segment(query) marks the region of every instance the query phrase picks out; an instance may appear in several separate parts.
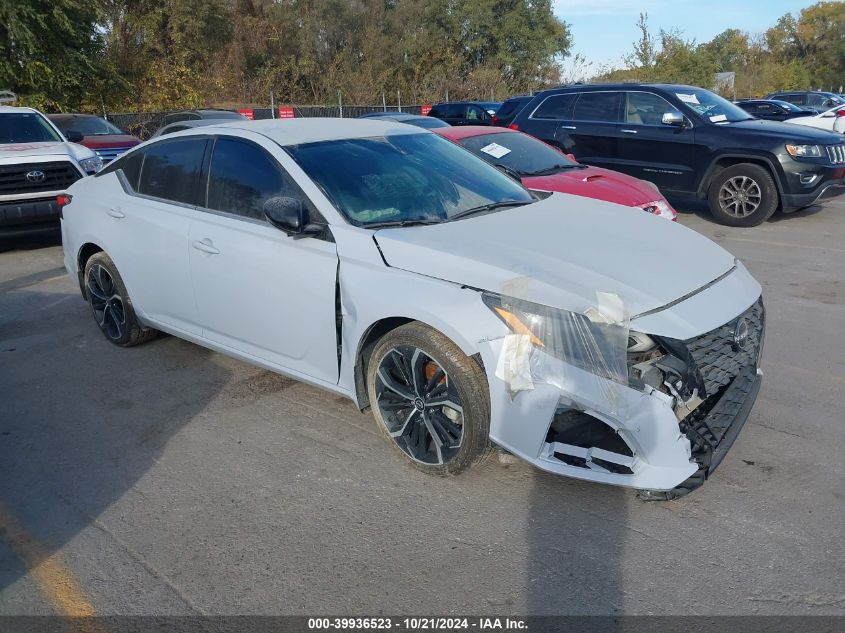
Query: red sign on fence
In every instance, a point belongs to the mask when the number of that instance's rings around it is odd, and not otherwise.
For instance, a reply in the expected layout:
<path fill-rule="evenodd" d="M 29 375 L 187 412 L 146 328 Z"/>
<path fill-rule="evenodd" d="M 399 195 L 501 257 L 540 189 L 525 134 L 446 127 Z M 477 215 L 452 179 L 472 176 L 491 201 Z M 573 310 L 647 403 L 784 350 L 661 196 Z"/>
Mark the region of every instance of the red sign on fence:
<path fill-rule="evenodd" d="M 424 117 L 425 116 L 429 115 L 430 110 L 431 112 L 432 106 L 429 104 L 423 104 L 421 107 L 421 113 Z"/>
<path fill-rule="evenodd" d="M 237 110 L 238 113 L 244 116 L 250 120 L 254 120 L 254 112 L 252 108 L 243 108 Z"/>
<path fill-rule="evenodd" d="M 294 107 L 292 106 L 278 106 L 278 118 L 282 119 L 289 118 L 295 118 Z"/>

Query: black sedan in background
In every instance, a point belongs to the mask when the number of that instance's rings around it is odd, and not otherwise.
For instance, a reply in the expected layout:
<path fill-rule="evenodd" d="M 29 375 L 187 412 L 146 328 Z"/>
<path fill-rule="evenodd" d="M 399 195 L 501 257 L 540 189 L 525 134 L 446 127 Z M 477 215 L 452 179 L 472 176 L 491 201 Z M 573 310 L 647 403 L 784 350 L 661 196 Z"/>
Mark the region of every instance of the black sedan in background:
<path fill-rule="evenodd" d="M 778 100 L 743 100 L 735 103 L 741 108 L 756 118 L 761 119 L 777 121 L 785 121 L 792 118 L 813 115 L 817 113 L 814 109 L 802 108 L 789 102 Z"/>
<path fill-rule="evenodd" d="M 375 118 L 381 120 L 389 120 L 412 125 L 426 129 L 431 129 L 443 127 L 451 127 L 448 123 L 439 119 L 427 116 L 416 115 L 408 113 L 385 111 L 378 111 L 362 115 L 358 118 Z"/>

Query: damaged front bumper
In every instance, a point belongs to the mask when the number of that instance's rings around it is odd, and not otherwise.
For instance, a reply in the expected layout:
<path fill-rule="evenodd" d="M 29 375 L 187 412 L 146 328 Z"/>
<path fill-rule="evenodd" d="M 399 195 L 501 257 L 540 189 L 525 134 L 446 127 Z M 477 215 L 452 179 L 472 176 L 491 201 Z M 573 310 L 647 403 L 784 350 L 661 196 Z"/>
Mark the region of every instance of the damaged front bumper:
<path fill-rule="evenodd" d="M 519 389 L 513 390 L 513 376 L 501 374 L 501 356 L 510 354 L 507 337 L 487 342 L 481 352 L 491 386 L 491 439 L 499 445 L 545 471 L 586 480 L 644 490 L 649 497 L 668 498 L 684 495 L 702 484 L 723 459 L 747 419 L 759 392 L 762 376 L 758 366 L 765 331 L 765 315 L 761 298 L 742 314 L 711 331 L 687 340 L 659 339 L 660 351 L 651 362 L 660 369 L 660 380 L 640 380 L 643 363 L 630 361 L 631 379 L 625 384 L 570 365 L 533 347 L 526 375 L 518 376 Z M 744 339 L 736 342 L 741 322 Z"/>

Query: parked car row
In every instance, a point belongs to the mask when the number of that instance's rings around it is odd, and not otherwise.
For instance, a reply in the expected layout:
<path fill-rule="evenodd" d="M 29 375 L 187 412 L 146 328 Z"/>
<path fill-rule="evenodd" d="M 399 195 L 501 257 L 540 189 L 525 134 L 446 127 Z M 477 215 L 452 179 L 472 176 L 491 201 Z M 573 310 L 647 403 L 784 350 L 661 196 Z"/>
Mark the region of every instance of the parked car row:
<path fill-rule="evenodd" d="M 618 171 L 655 183 L 670 200 L 707 201 L 711 213 L 718 222 L 732 226 L 754 226 L 768 219 L 778 208 L 787 213 L 844 192 L 845 140 L 841 135 L 805 126 L 757 119 L 738 106 L 709 91 L 694 86 L 613 84 L 605 85 L 578 85 L 539 92 L 519 112 L 510 125 L 573 155 L 580 162 Z"/>
<path fill-rule="evenodd" d="M 412 465 L 430 474 L 457 475 L 487 455 L 492 443 L 548 472 L 675 497 L 702 485 L 723 459 L 749 415 L 763 380 L 759 365 L 766 321 L 760 286 L 736 258 L 697 232 L 628 208 L 657 193 L 621 176 L 631 195 L 624 206 L 596 198 L 550 192 L 545 180 L 573 178 L 601 183 L 618 177 L 567 160 L 559 151 L 522 133 L 491 127 L 445 127 L 430 131 L 380 118 L 230 121 L 158 136 L 126 152 L 92 177 L 76 181 L 60 198 L 65 267 L 87 301 L 96 324 L 109 342 L 126 347 L 146 342 L 162 331 L 340 394 L 372 413 L 387 442 Z M 542 179 L 541 190 L 525 187 L 535 178 Z"/>

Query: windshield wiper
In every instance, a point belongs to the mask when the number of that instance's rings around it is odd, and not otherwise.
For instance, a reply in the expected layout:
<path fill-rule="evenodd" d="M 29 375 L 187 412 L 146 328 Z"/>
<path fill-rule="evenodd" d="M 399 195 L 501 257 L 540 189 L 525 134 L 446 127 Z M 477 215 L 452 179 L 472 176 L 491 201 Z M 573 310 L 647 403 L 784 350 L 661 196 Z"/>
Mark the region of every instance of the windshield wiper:
<path fill-rule="evenodd" d="M 399 220 L 376 222 L 362 225 L 365 228 L 371 229 L 382 228 L 386 228 L 401 227 L 421 225 L 430 225 L 442 223 L 444 220 L 434 219 L 407 219 L 403 220 Z"/>
<path fill-rule="evenodd" d="M 535 201 L 522 201 L 511 200 L 507 201 L 502 201 L 479 206 L 462 211 L 449 217 L 449 221 L 475 214 L 503 208 L 528 205 L 533 203 Z"/>
<path fill-rule="evenodd" d="M 579 169 L 586 168 L 586 165 L 578 163 L 572 163 L 570 164 L 557 164 L 547 168 L 533 172 L 526 175 L 535 176 L 539 176 L 548 175 L 567 169 L 573 169 L 577 168 Z"/>

